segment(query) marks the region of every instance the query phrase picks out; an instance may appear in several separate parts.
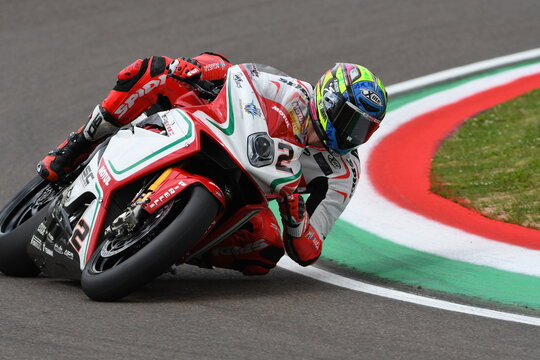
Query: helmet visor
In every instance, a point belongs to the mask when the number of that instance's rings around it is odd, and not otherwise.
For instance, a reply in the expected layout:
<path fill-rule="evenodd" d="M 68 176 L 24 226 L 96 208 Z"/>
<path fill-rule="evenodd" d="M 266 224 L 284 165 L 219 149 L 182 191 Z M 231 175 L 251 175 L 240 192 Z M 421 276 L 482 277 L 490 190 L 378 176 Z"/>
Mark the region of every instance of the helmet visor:
<path fill-rule="evenodd" d="M 356 147 L 364 143 L 378 126 L 381 121 L 366 113 L 343 97 L 335 104 L 327 112 L 334 128 L 336 129 L 336 137 L 339 147 L 344 150 L 351 149 Z"/>

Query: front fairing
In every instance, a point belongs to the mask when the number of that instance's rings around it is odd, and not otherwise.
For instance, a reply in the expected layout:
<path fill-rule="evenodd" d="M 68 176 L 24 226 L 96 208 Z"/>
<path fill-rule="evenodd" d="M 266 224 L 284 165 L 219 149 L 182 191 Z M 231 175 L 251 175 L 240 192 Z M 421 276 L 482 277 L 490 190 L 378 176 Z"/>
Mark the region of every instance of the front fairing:
<path fill-rule="evenodd" d="M 86 203 L 85 211 L 74 226 L 72 235 L 66 241 L 74 255 L 79 258 L 79 265 L 82 270 L 96 247 L 111 202 L 115 195 L 116 191 L 144 176 L 164 168 L 190 155 L 199 151 L 196 133 L 195 124 L 188 115 L 180 110 L 174 110 L 155 115 L 166 130 L 162 134 L 139 127 L 130 127 L 121 130 L 102 148 L 90 159 L 85 168 L 75 181 L 63 191 L 61 202 L 56 205 L 62 208 L 65 213 L 70 214 L 76 209 L 81 206 L 81 202 Z"/>
<path fill-rule="evenodd" d="M 184 109 L 193 117 L 205 124 L 214 137 L 223 145 L 243 170 L 254 180 L 265 196 L 270 197 L 288 195 L 293 192 L 298 184 L 302 171 L 299 159 L 305 146 L 298 135 L 303 130 L 292 128 L 290 116 L 260 94 L 254 85 L 253 74 L 246 65 L 237 65 L 229 69 L 225 85 L 217 99 L 209 107 L 188 108 Z M 270 140 L 265 143 L 264 139 Z"/>

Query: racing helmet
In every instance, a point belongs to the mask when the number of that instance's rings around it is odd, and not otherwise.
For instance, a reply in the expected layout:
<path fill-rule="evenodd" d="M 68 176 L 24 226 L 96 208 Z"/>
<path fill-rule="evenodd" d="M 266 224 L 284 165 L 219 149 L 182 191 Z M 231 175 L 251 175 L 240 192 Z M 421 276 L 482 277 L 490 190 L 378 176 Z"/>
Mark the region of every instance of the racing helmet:
<path fill-rule="evenodd" d="M 387 104 L 387 93 L 381 80 L 363 66 L 346 63 L 337 63 L 334 67 L 326 72 L 315 86 L 315 93 L 310 102 L 310 113 L 314 129 L 326 148 L 340 155 L 344 155 L 367 141 L 376 129 L 385 116 Z"/>

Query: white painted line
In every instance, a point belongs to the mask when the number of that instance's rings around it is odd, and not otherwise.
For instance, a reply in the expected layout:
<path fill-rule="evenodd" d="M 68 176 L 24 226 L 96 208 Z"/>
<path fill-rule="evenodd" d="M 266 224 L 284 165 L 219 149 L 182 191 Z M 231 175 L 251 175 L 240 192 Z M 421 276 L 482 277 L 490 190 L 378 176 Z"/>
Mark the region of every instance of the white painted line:
<path fill-rule="evenodd" d="M 521 323 L 536 326 L 540 326 L 540 318 L 521 315 L 464 305 L 442 300 L 412 294 L 400 291 L 377 286 L 348 278 L 322 270 L 313 266 L 307 267 L 301 267 L 285 255 L 278 264 L 278 266 L 290 271 L 324 282 L 330 284 L 355 291 L 420 305 L 445 310 L 488 318 L 505 321 Z"/>
<path fill-rule="evenodd" d="M 540 48 L 530 50 L 518 53 L 500 57 L 446 70 L 396 84 L 385 87 L 389 95 L 395 95 L 428 86 L 454 79 L 464 77 L 473 74 L 499 67 L 529 60 L 540 58 Z"/>

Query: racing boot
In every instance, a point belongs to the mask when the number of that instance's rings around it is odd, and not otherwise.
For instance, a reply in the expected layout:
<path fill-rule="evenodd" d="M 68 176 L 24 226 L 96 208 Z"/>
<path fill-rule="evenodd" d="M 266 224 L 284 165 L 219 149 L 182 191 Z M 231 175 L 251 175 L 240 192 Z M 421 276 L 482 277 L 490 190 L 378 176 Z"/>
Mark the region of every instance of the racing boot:
<path fill-rule="evenodd" d="M 40 176 L 51 182 L 56 182 L 62 179 L 86 159 L 101 141 L 115 132 L 119 128 L 105 119 L 110 117 L 106 110 L 99 105 L 97 105 L 90 117 L 88 123 L 77 131 L 70 134 L 69 137 L 60 144 L 57 149 L 53 150 L 42 160 L 37 164 L 37 171 Z"/>

